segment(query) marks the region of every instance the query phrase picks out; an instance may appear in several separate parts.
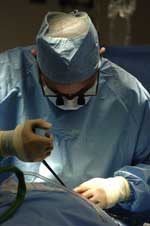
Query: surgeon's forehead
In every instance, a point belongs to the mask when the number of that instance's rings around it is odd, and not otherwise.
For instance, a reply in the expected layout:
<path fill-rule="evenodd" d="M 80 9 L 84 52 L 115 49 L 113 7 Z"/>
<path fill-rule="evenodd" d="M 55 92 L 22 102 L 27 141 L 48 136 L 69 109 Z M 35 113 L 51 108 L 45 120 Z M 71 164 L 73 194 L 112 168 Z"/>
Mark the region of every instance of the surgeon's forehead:
<path fill-rule="evenodd" d="M 48 83 L 55 86 L 60 86 L 58 85 L 63 86 L 66 87 L 64 86 L 77 85 L 82 85 L 83 83 L 83 85 L 88 83 L 89 82 L 90 82 L 96 79 L 98 75 L 99 71 L 98 69 L 96 72 L 87 79 L 85 80 L 83 80 L 79 82 L 68 84 L 58 83 L 49 79 L 47 76 L 43 75 L 47 83 Z"/>

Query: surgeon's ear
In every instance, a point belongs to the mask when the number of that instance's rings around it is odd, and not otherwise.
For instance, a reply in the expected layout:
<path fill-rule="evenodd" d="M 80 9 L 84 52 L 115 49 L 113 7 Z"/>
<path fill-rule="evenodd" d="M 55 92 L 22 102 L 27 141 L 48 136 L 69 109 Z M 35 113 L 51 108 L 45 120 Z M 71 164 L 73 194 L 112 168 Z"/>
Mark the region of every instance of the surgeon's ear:
<path fill-rule="evenodd" d="M 34 48 L 31 49 L 32 57 L 33 55 L 36 59 L 37 54 L 37 50 Z"/>
<path fill-rule="evenodd" d="M 106 48 L 105 47 L 101 47 L 99 51 L 100 53 L 100 57 L 103 57 L 106 51 Z"/>

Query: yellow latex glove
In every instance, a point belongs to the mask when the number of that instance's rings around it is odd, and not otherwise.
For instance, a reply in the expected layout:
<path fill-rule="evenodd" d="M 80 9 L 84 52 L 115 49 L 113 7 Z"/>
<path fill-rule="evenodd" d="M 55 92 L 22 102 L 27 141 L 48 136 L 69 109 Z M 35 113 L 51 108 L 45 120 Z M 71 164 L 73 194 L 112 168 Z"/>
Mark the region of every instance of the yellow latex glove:
<path fill-rule="evenodd" d="M 91 202 L 98 207 L 100 207 L 106 209 L 112 207 L 119 202 L 128 200 L 130 196 L 130 190 L 128 182 L 124 177 L 120 176 L 115 176 L 117 177 L 107 178 L 108 179 L 100 178 L 94 178 L 88 181 L 83 183 L 74 189 L 74 191 L 78 193 L 82 196 L 87 199 Z"/>
<path fill-rule="evenodd" d="M 21 124 L 16 127 L 15 130 L 7 131 L 0 131 L 0 150 L 1 156 L 13 156 L 13 155 L 17 156 L 20 160 L 30 162 L 42 161 L 44 159 L 50 154 L 52 149 L 53 149 L 53 136 L 47 133 L 43 136 L 42 136 L 35 134 L 35 129 L 38 128 L 48 129 L 52 127 L 53 126 L 49 123 L 41 119 L 37 119 L 35 120 L 28 120 Z"/>

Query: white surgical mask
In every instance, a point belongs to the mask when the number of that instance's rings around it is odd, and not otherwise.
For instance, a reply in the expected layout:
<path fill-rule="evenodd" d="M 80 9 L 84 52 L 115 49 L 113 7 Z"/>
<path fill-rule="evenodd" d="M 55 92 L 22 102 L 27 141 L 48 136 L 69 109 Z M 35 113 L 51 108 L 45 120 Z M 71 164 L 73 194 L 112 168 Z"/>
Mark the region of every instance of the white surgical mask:
<path fill-rule="evenodd" d="M 44 92 L 47 97 L 54 105 L 63 110 L 77 110 L 81 108 L 82 107 L 87 104 L 92 96 L 93 95 L 95 95 L 97 87 L 97 80 L 96 80 L 93 86 L 84 93 L 84 97 L 85 103 L 83 105 L 79 105 L 78 102 L 78 100 L 79 96 L 76 96 L 72 99 L 71 100 L 67 98 L 64 96 L 62 96 L 62 98 L 64 102 L 64 104 L 62 105 L 57 105 L 56 102 L 57 98 L 58 98 L 54 92 L 45 85 L 44 87 L 43 85 L 43 88 Z"/>

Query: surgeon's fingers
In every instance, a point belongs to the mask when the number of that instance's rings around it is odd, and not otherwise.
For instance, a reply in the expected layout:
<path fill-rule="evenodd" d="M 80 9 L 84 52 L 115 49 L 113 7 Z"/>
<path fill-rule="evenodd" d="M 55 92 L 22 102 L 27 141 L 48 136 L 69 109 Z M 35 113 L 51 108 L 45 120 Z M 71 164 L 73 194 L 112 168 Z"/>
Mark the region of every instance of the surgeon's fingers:
<path fill-rule="evenodd" d="M 88 200 L 89 202 L 93 203 L 96 207 L 101 208 L 105 208 L 106 204 L 106 202 L 103 198 L 99 199 L 101 198 L 97 195 L 93 193 L 93 196 L 89 197 Z"/>
<path fill-rule="evenodd" d="M 105 204 L 102 202 L 97 200 L 97 202 L 91 202 L 94 203 L 95 206 L 99 208 L 103 208 L 102 209 L 106 208 Z"/>
<path fill-rule="evenodd" d="M 41 136 L 36 134 L 32 136 L 34 136 L 34 141 L 37 142 L 37 145 L 45 145 L 45 147 L 52 149 L 53 147 L 53 143 L 54 139 L 52 135 L 49 136 L 51 137 Z M 32 141 L 33 143 L 33 140 Z"/>
<path fill-rule="evenodd" d="M 98 197 L 93 196 L 92 197 L 88 199 L 88 200 L 96 205 L 97 205 L 101 202 L 96 198 Z"/>
<path fill-rule="evenodd" d="M 88 199 L 92 197 L 93 197 L 93 193 L 92 190 L 88 190 L 79 194 L 82 194 L 80 195 Z"/>
<path fill-rule="evenodd" d="M 46 130 L 44 136 L 50 139 L 51 142 L 55 141 L 54 140 L 54 138 L 52 134 L 51 134 L 47 131 Z"/>
<path fill-rule="evenodd" d="M 51 153 L 51 151 L 46 151 L 48 152 L 41 153 L 41 155 L 38 154 L 38 155 L 35 160 L 34 158 L 34 161 L 41 161 L 47 158 Z"/>
<path fill-rule="evenodd" d="M 80 185 L 79 186 L 74 188 L 73 190 L 78 193 L 82 193 L 86 191 L 87 190 L 89 189 L 85 186 L 82 185 L 82 184 Z"/>
<path fill-rule="evenodd" d="M 38 141 L 39 142 L 33 143 L 31 143 L 30 148 L 30 150 L 26 151 L 26 155 L 29 161 L 41 161 L 47 157 L 51 154 L 53 148 L 53 144 L 44 144 Z M 26 146 L 27 146 L 30 144 L 28 143 Z"/>
<path fill-rule="evenodd" d="M 44 119 L 36 119 L 34 120 L 29 120 L 25 121 L 24 125 L 23 126 L 23 136 L 30 137 L 31 137 L 31 135 L 35 134 L 36 128 L 48 129 L 52 127 L 52 124 L 48 122 L 43 120 Z"/>
<path fill-rule="evenodd" d="M 34 160 L 34 161 L 36 160 L 37 162 L 37 157 L 41 159 L 41 155 L 42 157 L 42 159 L 46 157 L 48 155 L 49 151 L 52 151 L 53 147 L 53 138 L 51 135 L 50 137 L 42 136 L 38 135 L 34 133 L 28 133 L 26 136 L 26 133 L 23 137 L 23 143 L 24 149 L 26 153 L 27 158 L 31 161 Z M 46 156 L 45 155 L 46 153 Z M 44 157 L 43 156 L 44 154 Z"/>
<path fill-rule="evenodd" d="M 52 134 L 48 134 L 48 136 L 46 133 L 45 137 L 47 137 L 52 144 L 54 141 L 54 136 Z"/>
<path fill-rule="evenodd" d="M 28 120 L 29 127 L 30 126 L 32 126 L 32 128 L 41 128 L 48 129 L 52 127 L 52 124 L 42 119 L 36 119 L 34 120 Z"/>

